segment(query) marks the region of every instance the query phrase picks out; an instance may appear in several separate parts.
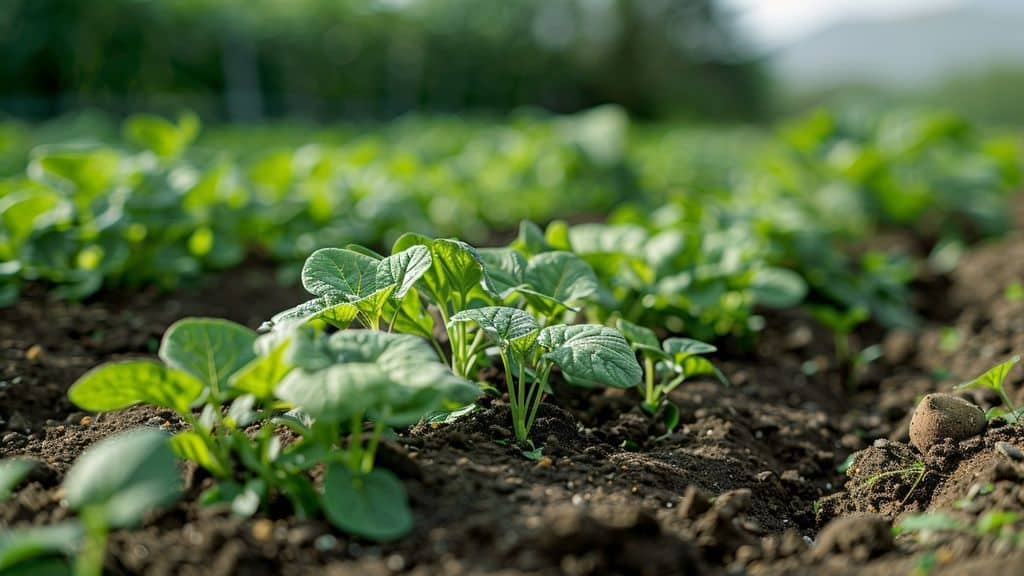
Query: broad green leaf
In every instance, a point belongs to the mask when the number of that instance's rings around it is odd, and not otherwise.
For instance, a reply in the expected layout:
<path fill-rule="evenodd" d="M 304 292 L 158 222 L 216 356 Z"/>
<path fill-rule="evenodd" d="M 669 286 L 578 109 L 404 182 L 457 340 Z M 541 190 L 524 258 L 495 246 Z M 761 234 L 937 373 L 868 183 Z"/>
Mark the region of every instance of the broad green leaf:
<path fill-rule="evenodd" d="M 276 388 L 276 393 L 279 398 L 299 408 L 317 420 L 336 422 L 344 422 L 382 404 L 389 388 L 396 385 L 379 366 L 369 363 L 350 363 L 335 365 L 320 371 L 293 370 Z"/>
<path fill-rule="evenodd" d="M 26 458 L 12 458 L 8 459 L 0 460 L 0 502 L 6 500 L 11 494 L 13 489 L 17 487 L 31 471 L 35 465 L 34 461 Z"/>
<path fill-rule="evenodd" d="M 512 248 L 528 256 L 545 252 L 551 249 L 546 241 L 544 231 L 534 223 L 524 219 L 520 224 L 517 238 L 511 245 Z"/>
<path fill-rule="evenodd" d="M 365 475 L 355 474 L 345 465 L 336 463 L 329 466 L 325 477 L 323 502 L 325 515 L 331 523 L 348 533 L 379 541 L 393 540 L 407 534 L 412 528 L 413 520 L 404 485 L 388 470 L 376 469 Z"/>
<path fill-rule="evenodd" d="M 538 334 L 539 326 L 534 318 L 529 314 L 521 309 L 499 306 L 492 306 L 466 310 L 453 315 L 450 322 L 474 322 L 502 347 L 512 348 L 519 353 L 523 353 L 530 349 Z"/>
<path fill-rule="evenodd" d="M 533 306 L 549 315 L 561 306 L 572 309 L 573 305 L 578 304 L 597 293 L 599 288 L 598 281 L 591 267 L 580 258 L 572 253 L 558 251 L 539 254 L 530 259 L 524 277 L 527 288 L 522 291 Z"/>
<path fill-rule="evenodd" d="M 549 326 L 540 331 L 537 343 L 548 351 L 544 357 L 557 364 L 568 381 L 583 386 L 603 385 L 619 388 L 627 388 L 637 385 L 642 377 L 642 371 L 629 344 L 617 330 L 599 325 L 585 324 L 572 326 L 562 325 Z"/>
<path fill-rule="evenodd" d="M 392 255 L 379 261 L 376 281 L 378 287 L 395 285 L 394 297 L 403 298 L 407 293 L 431 266 L 431 256 L 429 248 L 417 245 Z"/>
<path fill-rule="evenodd" d="M 646 352 L 653 352 L 660 356 L 663 354 L 659 341 L 655 333 L 649 329 L 620 318 L 616 324 L 617 328 L 634 349 L 643 350 Z"/>
<path fill-rule="evenodd" d="M 1006 361 L 995 366 L 973 380 L 958 385 L 953 388 L 957 390 L 982 387 L 994 390 L 1001 394 L 1005 391 L 1003 387 L 1008 374 L 1016 364 L 1020 362 L 1021 356 L 1017 355 Z"/>
<path fill-rule="evenodd" d="M 123 409 L 136 404 L 144 403 L 171 409 L 180 414 L 188 413 L 193 402 L 199 398 L 204 388 L 203 383 L 187 373 L 150 360 L 138 360 L 108 363 L 90 371 L 77 380 L 68 391 L 69 400 L 77 406 L 85 410 L 100 412 Z"/>
<path fill-rule="evenodd" d="M 306 259 L 301 275 L 303 287 L 309 292 L 317 296 L 332 296 L 339 303 L 343 301 L 351 301 L 377 291 L 379 287 L 377 281 L 378 261 L 371 257 L 350 250 L 334 248 L 324 248 L 316 251 Z"/>
<path fill-rule="evenodd" d="M 524 283 L 524 278 L 527 262 L 521 253 L 511 248 L 485 248 L 478 251 L 485 265 L 485 271 L 492 285 L 501 297 L 505 297 Z"/>
<path fill-rule="evenodd" d="M 484 274 L 484 264 L 476 249 L 464 242 L 453 239 L 433 239 L 417 234 L 405 234 L 396 241 L 393 248 L 393 253 L 401 252 L 413 246 L 422 245 L 430 249 L 432 265 L 422 276 L 421 281 L 427 293 L 431 295 L 436 304 L 444 306 L 451 304 L 450 299 L 457 297 L 463 298 L 476 288 L 481 287 L 487 292 L 493 292 Z"/>
<path fill-rule="evenodd" d="M 22 563 L 43 557 L 58 555 L 72 556 L 77 550 L 85 532 L 76 520 L 47 526 L 38 526 L 17 530 L 6 530 L 0 533 L 0 569 L 4 574 L 13 573 L 15 569 L 23 569 Z M 39 573 L 25 571 L 26 575 Z"/>
<path fill-rule="evenodd" d="M 405 426 L 415 423 L 428 414 L 441 410 L 460 407 L 478 397 L 480 392 L 476 386 L 452 373 L 426 341 L 416 336 L 365 330 L 346 330 L 331 335 L 321 346 L 322 353 L 328 358 L 328 363 L 317 361 L 309 365 L 327 369 L 305 377 L 310 380 L 327 377 L 324 373 L 334 370 L 336 376 L 345 377 L 345 371 L 335 370 L 338 366 L 371 366 L 380 371 L 382 380 L 357 392 L 361 397 L 348 401 L 347 407 L 358 410 L 327 418 L 342 420 L 359 413 L 392 426 Z M 340 399 L 332 410 L 342 410 Z M 297 404 L 312 415 L 317 416 L 306 406 Z M 356 386 L 353 381 L 338 386 Z"/>
<path fill-rule="evenodd" d="M 137 524 L 147 512 L 176 500 L 179 496 L 181 483 L 174 455 L 169 446 L 168 435 L 157 429 L 135 429 L 101 440 L 81 455 L 66 475 L 63 486 L 69 506 L 75 510 L 92 509 L 100 511 L 110 527 L 127 527 Z"/>
<path fill-rule="evenodd" d="M 186 318 L 173 324 L 164 334 L 159 351 L 160 358 L 170 366 L 192 374 L 214 390 L 225 389 L 230 376 L 255 358 L 255 345 L 257 334 L 244 326 L 226 320 L 214 318 Z"/>
<path fill-rule="evenodd" d="M 756 303 L 773 308 L 786 308 L 798 305 L 805 297 L 808 291 L 807 284 L 799 274 L 786 269 L 769 267 L 758 269 L 749 288 L 753 293 Z"/>
<path fill-rule="evenodd" d="M 693 339 L 673 337 L 665 340 L 662 344 L 663 350 L 674 358 L 678 362 L 687 357 L 694 355 L 698 355 L 712 353 L 717 351 L 716 347 L 707 343 Z"/>
<path fill-rule="evenodd" d="M 335 362 L 342 363 L 360 362 L 365 363 L 375 363 L 386 372 L 409 365 L 416 367 L 423 364 L 440 363 L 437 353 L 426 341 L 419 337 L 405 334 L 395 334 L 369 330 L 346 330 L 335 333 L 328 338 L 326 350 L 332 355 Z"/>
<path fill-rule="evenodd" d="M 192 461 L 219 477 L 227 476 L 229 472 L 226 467 L 198 433 L 191 431 L 183 431 L 170 438 L 170 446 L 173 452 L 180 458 Z"/>

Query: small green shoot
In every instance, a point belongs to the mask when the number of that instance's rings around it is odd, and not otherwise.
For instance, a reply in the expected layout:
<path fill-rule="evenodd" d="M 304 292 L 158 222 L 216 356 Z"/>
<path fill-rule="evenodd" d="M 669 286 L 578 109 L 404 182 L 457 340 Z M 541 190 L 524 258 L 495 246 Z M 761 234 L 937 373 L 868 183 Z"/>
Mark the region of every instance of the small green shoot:
<path fill-rule="evenodd" d="M 987 388 L 995 391 L 1003 402 L 1003 406 L 990 409 L 986 414 L 987 420 L 1001 417 L 1012 423 L 1017 422 L 1022 414 L 1022 409 L 1016 408 L 1005 389 L 1005 381 L 1007 376 L 1016 364 L 1020 362 L 1021 357 L 1017 355 L 1002 363 L 995 366 L 973 380 L 954 386 L 954 390 L 962 390 L 976 388 Z"/>
<path fill-rule="evenodd" d="M 713 375 L 722 383 L 728 386 L 729 382 L 722 372 L 702 355 L 717 351 L 715 346 L 696 340 L 685 338 L 669 338 L 659 343 L 655 333 L 647 328 L 619 319 L 616 326 L 630 344 L 631 348 L 642 357 L 644 369 L 644 383 L 642 408 L 650 414 L 655 414 L 662 405 L 666 405 L 665 420 L 666 428 L 670 432 L 679 424 L 679 408 L 667 401 L 667 395 L 689 378 L 702 375 Z"/>

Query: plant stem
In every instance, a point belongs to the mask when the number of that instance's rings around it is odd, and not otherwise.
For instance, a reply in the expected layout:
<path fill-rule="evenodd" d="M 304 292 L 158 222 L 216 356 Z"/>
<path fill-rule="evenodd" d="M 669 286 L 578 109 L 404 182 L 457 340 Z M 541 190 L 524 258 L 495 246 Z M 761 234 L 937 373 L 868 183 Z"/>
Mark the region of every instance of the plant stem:
<path fill-rule="evenodd" d="M 85 531 L 85 541 L 76 560 L 75 569 L 76 576 L 102 576 L 107 542 L 107 527 L 101 511 L 90 508 L 83 509 L 80 515 Z"/>
<path fill-rule="evenodd" d="M 374 425 L 373 434 L 370 439 L 369 444 L 362 456 L 361 470 L 364 474 L 372 471 L 374 465 L 375 457 L 383 431 L 385 427 L 383 421 L 377 421 Z"/>
<path fill-rule="evenodd" d="M 645 393 L 645 403 L 652 411 L 656 409 L 658 400 L 655 387 L 654 376 L 655 367 L 653 358 L 649 356 L 645 355 L 644 359 L 646 392 Z"/>
<path fill-rule="evenodd" d="M 550 373 L 552 365 L 548 363 L 542 370 L 541 377 L 534 384 L 532 391 L 534 394 L 532 400 L 529 414 L 526 425 L 526 433 L 528 434 L 534 423 L 544 392 Z"/>
<path fill-rule="evenodd" d="M 517 442 L 524 442 L 527 437 L 525 425 L 525 414 L 522 413 L 520 399 L 523 385 L 522 381 L 517 382 L 513 379 L 508 354 L 505 349 L 501 349 L 500 354 L 504 367 L 511 414 L 513 424 L 514 434 Z"/>

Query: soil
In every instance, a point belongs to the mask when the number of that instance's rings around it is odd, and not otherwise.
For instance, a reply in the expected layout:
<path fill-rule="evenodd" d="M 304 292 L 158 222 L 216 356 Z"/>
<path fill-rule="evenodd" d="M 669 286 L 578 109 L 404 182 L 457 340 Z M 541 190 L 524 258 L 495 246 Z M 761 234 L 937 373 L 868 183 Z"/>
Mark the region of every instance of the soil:
<path fill-rule="evenodd" d="M 682 424 L 672 433 L 638 409 L 636 391 L 577 392 L 558 388 L 543 406 L 532 439 L 545 450 L 537 461 L 504 442 L 512 433 L 506 404 L 495 398 L 452 424 L 414 426 L 383 445 L 378 463 L 404 480 L 415 515 L 415 530 L 398 542 L 379 544 L 346 536 L 321 520 L 299 521 L 275 510 L 246 520 L 194 503 L 205 479 L 186 469 L 187 491 L 182 503 L 152 514 L 140 529 L 113 533 L 105 565 L 110 574 L 329 574 L 333 575 L 536 574 L 864 574 L 1024 572 L 1024 554 L 1015 544 L 1011 528 L 992 524 L 992 512 L 1024 513 L 1024 428 L 995 420 L 984 434 L 956 443 L 947 439 L 921 454 L 907 441 L 910 416 L 918 398 L 974 376 L 1024 348 L 1024 301 L 1007 298 L 1006 286 L 1024 279 L 1024 234 L 969 250 L 954 273 L 919 287 L 918 304 L 928 323 L 919 333 L 865 329 L 852 343 L 859 348 L 879 342 L 885 354 L 853 378 L 834 356 L 831 335 L 798 310 L 772 314 L 754 350 L 728 350 L 715 358 L 733 386 L 700 380 L 677 388 L 671 398 L 681 407 Z M 35 288 L 0 316 L 0 456 L 30 455 L 42 463 L 0 509 L 0 526 L 9 529 L 66 518 L 58 485 L 72 462 L 89 445 L 118 431 L 138 426 L 180 427 L 172 413 L 142 407 L 98 416 L 79 412 L 65 399 L 68 386 L 89 368 L 113 359 L 154 355 L 161 334 L 172 321 L 188 315 L 222 316 L 255 327 L 272 314 L 303 299 L 302 289 L 276 286 L 273 267 L 256 261 L 201 285 L 168 295 L 155 292 L 104 293 L 84 303 L 59 302 Z M 942 511 L 973 529 L 893 537 L 892 526 L 911 514 Z M 993 394 L 971 393 L 966 397 L 986 408 L 999 402 Z M 1020 391 L 1020 374 L 1013 372 L 1011 390 Z M 846 474 L 838 470 L 854 454 Z"/>

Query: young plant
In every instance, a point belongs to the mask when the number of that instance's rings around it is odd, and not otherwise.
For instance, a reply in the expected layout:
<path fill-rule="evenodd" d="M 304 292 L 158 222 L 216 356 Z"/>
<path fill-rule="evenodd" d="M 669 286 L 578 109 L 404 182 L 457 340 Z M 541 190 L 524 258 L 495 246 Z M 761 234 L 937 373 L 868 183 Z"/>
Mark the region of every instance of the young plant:
<path fill-rule="evenodd" d="M 669 338 L 659 343 L 655 332 L 619 318 L 616 325 L 634 351 L 639 353 L 643 360 L 644 370 L 644 384 L 642 408 L 650 414 L 655 415 L 661 407 L 665 406 L 665 421 L 669 431 L 673 430 L 679 423 L 679 411 L 677 406 L 667 400 L 667 395 L 687 379 L 702 375 L 713 375 L 722 383 L 728 386 L 729 382 L 722 372 L 702 355 L 718 351 L 715 346 L 696 340 L 685 338 Z"/>
<path fill-rule="evenodd" d="M 995 366 L 973 380 L 955 386 L 953 390 L 961 390 L 975 388 L 986 388 L 996 391 L 1004 406 L 990 408 L 986 413 L 986 418 L 990 420 L 996 418 L 1001 417 L 1012 423 L 1016 423 L 1024 412 L 1024 407 L 1019 408 L 1014 405 L 1005 389 L 1005 379 L 1014 366 L 1021 361 L 1021 356 L 1017 355 L 1002 363 Z"/>
<path fill-rule="evenodd" d="M 820 305 L 808 307 L 808 311 L 815 319 L 833 332 L 835 356 L 840 365 L 846 365 L 852 361 L 850 339 L 855 329 L 870 318 L 870 312 L 865 307 L 855 307 L 847 310 L 843 310 L 829 306 Z"/>
<path fill-rule="evenodd" d="M 169 447 L 167 433 L 145 427 L 102 440 L 82 454 L 68 472 L 62 485 L 68 507 L 77 512 L 77 519 L 53 525 L 13 531 L 0 535 L 0 569 L 6 573 L 69 573 L 66 565 L 54 556 L 75 556 L 75 574 L 79 576 L 98 576 L 102 575 L 108 532 L 114 528 L 125 528 L 137 525 L 148 512 L 178 500 L 180 493 L 180 478 L 174 455 Z M 15 463 L 15 471 L 23 475 L 31 468 L 22 463 Z M 4 466 L 4 472 L 12 473 L 11 464 Z"/>
<path fill-rule="evenodd" d="M 317 464 L 326 465 L 322 504 L 328 520 L 346 531 L 377 540 L 388 540 L 403 535 L 411 528 L 412 518 L 403 484 L 389 471 L 373 467 L 376 453 L 385 429 L 412 425 L 431 413 L 463 406 L 479 396 L 479 389 L 451 372 L 441 361 L 426 341 L 416 336 L 348 329 L 324 338 L 300 337 L 293 355 L 296 368 L 277 386 L 276 395 L 297 410 L 274 421 L 288 426 L 300 435 L 301 440 L 287 449 L 283 457 L 283 465 L 302 470 Z M 342 447 L 339 440 L 343 429 L 349 430 L 347 446 Z M 365 436 L 364 423 L 367 419 L 374 423 L 369 435 Z"/>
<path fill-rule="evenodd" d="M 496 344 L 504 368 L 515 439 L 518 443 L 528 443 L 530 431 L 534 423 L 553 368 L 557 365 L 568 384 L 587 387 L 600 386 L 628 388 L 638 384 L 642 374 L 635 357 L 627 342 L 617 330 L 594 324 L 572 325 L 557 324 L 541 327 L 533 316 L 521 309 L 502 306 L 490 306 L 462 311 L 450 317 L 453 324 L 474 323 Z"/>
<path fill-rule="evenodd" d="M 259 337 L 247 328 L 222 320 L 196 318 L 179 321 L 166 332 L 159 353 L 165 364 L 147 360 L 112 363 L 89 372 L 73 385 L 68 395 L 79 408 L 95 411 L 115 410 L 142 403 L 170 408 L 191 427 L 170 439 L 175 453 L 198 464 L 216 479 L 215 485 L 202 496 L 203 503 L 228 503 L 236 514 L 249 516 L 278 495 L 286 497 L 299 517 L 310 517 L 323 510 L 333 524 L 351 533 L 377 539 L 392 538 L 407 530 L 411 520 L 404 497 L 388 504 L 379 492 L 405 494 L 399 482 L 385 472 L 373 471 L 374 454 L 385 427 L 411 424 L 429 413 L 467 403 L 475 397 L 477 388 L 448 371 L 425 340 L 409 335 L 395 335 L 372 331 L 342 331 L 328 338 L 310 326 L 294 326 Z M 274 431 L 281 424 L 292 426 L 301 436 L 300 441 L 285 447 Z M 321 463 L 334 471 L 319 490 L 307 472 Z M 373 434 L 364 442 L 362 429 L 365 418 L 376 422 Z M 343 423 L 350 434 L 347 449 L 338 451 Z M 396 507 L 406 515 L 387 516 Z M 297 409 L 276 417 L 283 407 Z M 198 417 L 192 410 L 201 405 Z M 336 466 L 343 462 L 348 472 Z"/>

